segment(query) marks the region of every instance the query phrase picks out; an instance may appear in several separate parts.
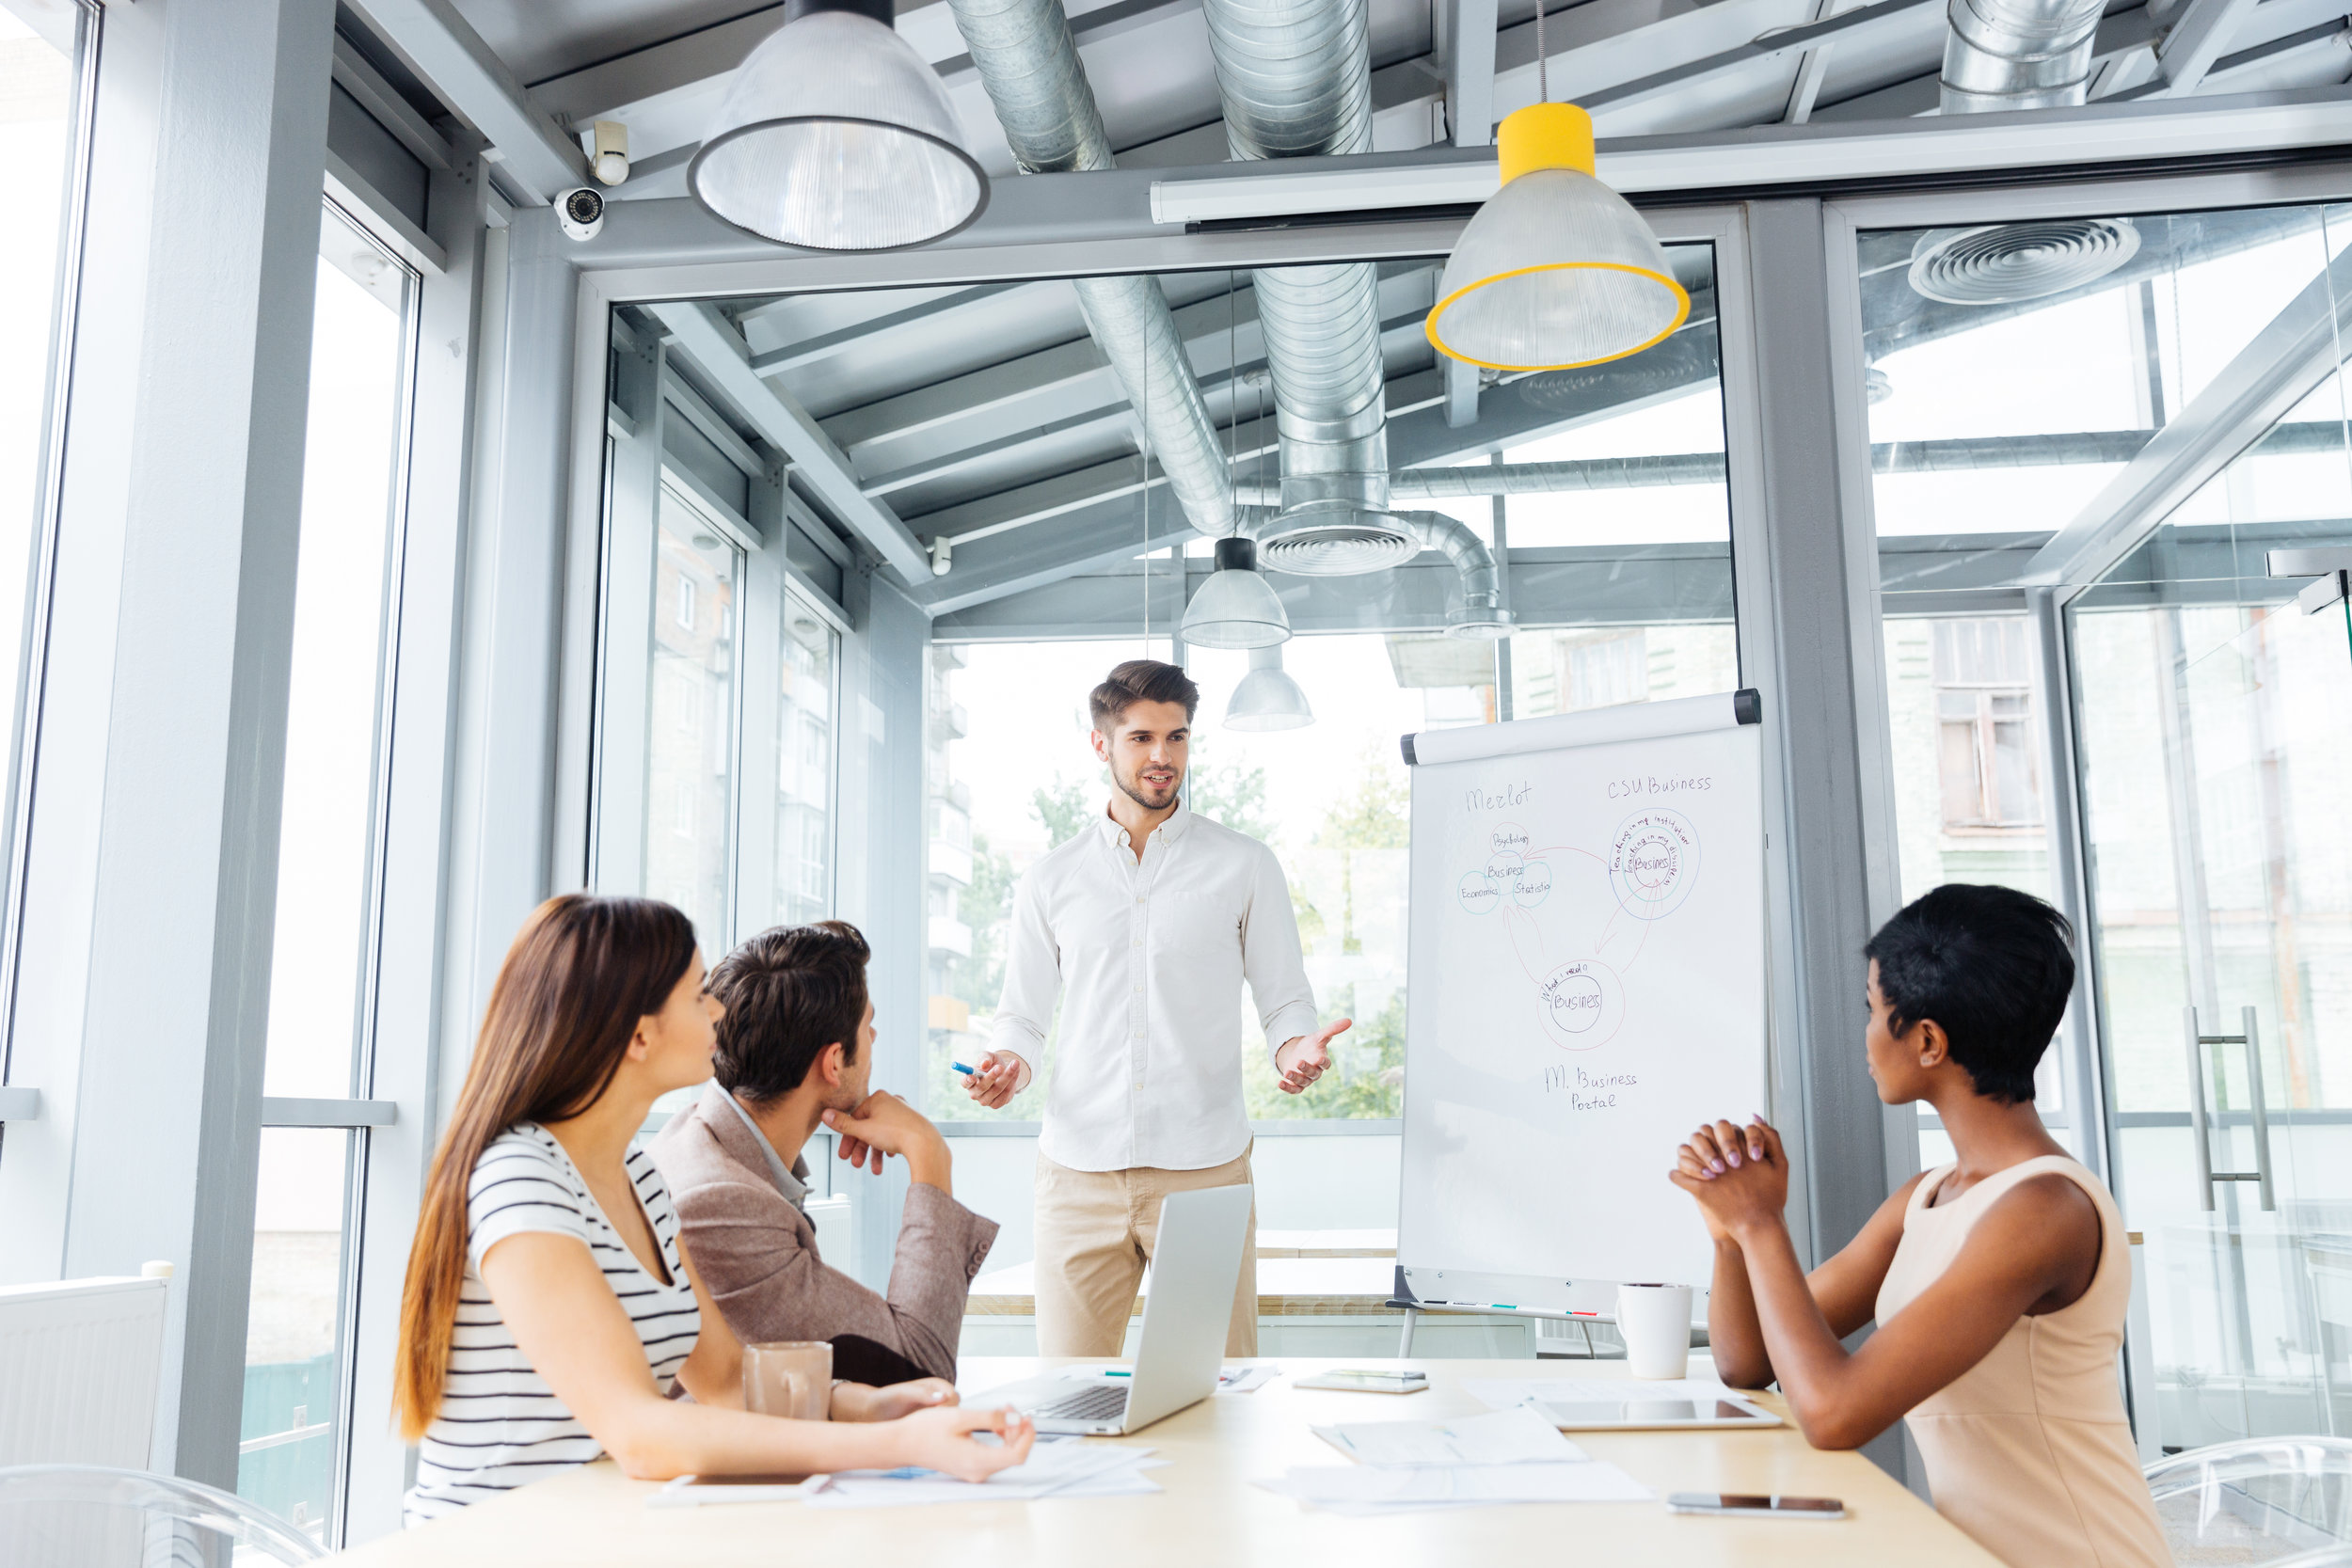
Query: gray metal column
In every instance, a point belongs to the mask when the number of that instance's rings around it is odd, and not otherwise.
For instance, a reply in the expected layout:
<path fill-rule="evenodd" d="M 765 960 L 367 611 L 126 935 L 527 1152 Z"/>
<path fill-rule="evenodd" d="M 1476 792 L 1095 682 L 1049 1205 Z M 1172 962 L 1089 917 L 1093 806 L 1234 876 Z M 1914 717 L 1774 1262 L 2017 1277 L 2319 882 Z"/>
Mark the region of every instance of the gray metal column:
<path fill-rule="evenodd" d="M 1871 932 L 1869 848 L 1864 828 L 1864 770 L 1862 706 L 1879 686 L 1872 585 L 1876 563 L 1867 518 L 1851 516 L 1838 474 L 1841 435 L 1834 400 L 1825 249 L 1820 202 L 1804 199 L 1752 203 L 1748 208 L 1766 508 L 1763 585 L 1770 603 L 1741 606 L 1743 615 L 1764 614 L 1773 628 L 1774 696 L 1782 731 L 1788 847 L 1794 895 L 1793 961 L 1810 1138 L 1811 1204 L 1815 1255 L 1824 1258 L 1851 1240 L 1886 1195 L 1881 1108 L 1861 1054 L 1864 977 L 1860 949 Z"/>
<path fill-rule="evenodd" d="M 1891 874 L 1892 833 L 1874 863 L 1868 826 L 1883 769 L 1883 655 L 1875 594 L 1875 546 L 1868 512 L 1867 436 L 1839 394 L 1837 345 L 1853 336 L 1836 322 L 1828 273 L 1830 257 L 1819 200 L 1752 202 L 1747 209 L 1756 406 L 1752 417 L 1761 460 L 1762 530 L 1741 530 L 1740 540 L 1764 558 L 1740 562 L 1740 620 L 1769 631 L 1769 669 L 1745 672 L 1764 690 L 1768 723 L 1777 723 L 1780 814 L 1769 822 L 1787 878 L 1786 953 L 1774 955 L 1789 984 L 1793 1016 L 1777 1048 L 1788 1056 L 1803 1104 L 1804 1180 L 1811 1258 L 1817 1264 L 1852 1240 L 1888 1193 L 1886 1118 L 1863 1057 L 1865 969 L 1860 951 L 1872 930 L 1873 887 Z M 1892 1474 L 1906 1473 L 1899 1428 L 1875 1440 L 1866 1451 Z"/>
<path fill-rule="evenodd" d="M 843 644 L 840 789 L 835 832 L 841 863 L 836 883 L 839 913 L 861 928 L 875 952 L 867 975 L 879 1027 L 872 1085 L 922 1103 L 919 1073 L 925 1035 L 928 932 L 924 792 L 928 712 L 925 673 L 930 624 L 919 606 L 877 572 L 846 574 L 845 590 L 856 630 Z M 879 1289 L 888 1279 L 908 1185 L 903 1162 L 890 1162 L 882 1177 L 851 1180 L 862 1277 Z"/>
<path fill-rule="evenodd" d="M 160 74 L 145 122 L 153 140 L 151 186 L 101 185 L 94 200 L 146 207 L 144 296 L 135 398 L 87 413 L 130 425 L 126 467 L 102 482 L 119 487 L 120 566 L 94 878 L 86 890 L 87 989 L 64 1273 L 126 1273 L 151 1258 L 179 1265 L 153 1459 L 161 1466 L 226 1488 L 236 1483 L 275 895 L 333 19 L 332 0 L 167 0 L 109 12 L 109 56 L 117 24 Z"/>
<path fill-rule="evenodd" d="M 549 209 L 519 212 L 487 242 L 461 657 L 458 665 L 443 1012 L 437 1098 L 444 1114 L 460 1085 L 497 969 L 525 916 L 549 894 L 583 885 L 587 845 L 584 809 L 578 813 L 578 835 L 558 843 L 558 698 L 562 682 L 579 275 L 564 252 Z M 592 684 L 594 671 L 583 662 L 577 680 Z"/>

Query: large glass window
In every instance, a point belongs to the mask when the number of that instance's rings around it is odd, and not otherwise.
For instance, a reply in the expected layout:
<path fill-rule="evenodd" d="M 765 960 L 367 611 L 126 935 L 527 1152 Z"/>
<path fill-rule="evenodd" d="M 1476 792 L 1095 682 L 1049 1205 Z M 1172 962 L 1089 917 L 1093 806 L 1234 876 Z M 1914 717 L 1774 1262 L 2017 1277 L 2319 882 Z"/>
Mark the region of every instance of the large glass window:
<path fill-rule="evenodd" d="M 644 890 L 676 906 L 693 921 L 707 956 L 714 959 L 731 942 L 734 875 L 738 601 L 743 553 L 678 485 L 663 486 L 657 535 L 645 738 L 647 777 L 644 831 Z"/>
<path fill-rule="evenodd" d="M 390 571 L 396 553 L 416 277 L 330 204 L 322 224 L 295 602 L 264 1091 L 273 1100 L 344 1101 L 366 1088 L 386 691 L 392 634 Z M 366 1131 L 272 1126 L 262 1133 L 238 1490 L 325 1540 L 334 1513 L 344 1412 L 341 1359 L 354 1253 L 347 1219 L 354 1145 Z"/>
<path fill-rule="evenodd" d="M 2093 975 L 2112 1180 L 2133 1237 L 2138 1292 L 2127 1361 L 2143 1454 L 2258 1433 L 2352 1429 L 2352 1335 L 2340 1307 L 2352 1118 L 2352 995 L 2329 985 L 2339 936 L 2352 926 L 2352 871 L 2331 829 L 2352 722 L 2352 646 L 2340 600 L 2303 614 L 2295 598 L 2322 569 L 2271 552 L 2321 550 L 2352 564 L 2352 487 L 2340 364 L 2347 219 L 2341 210 L 2302 207 L 1870 233 L 1860 239 L 1894 768 L 1905 896 L 1951 879 L 2057 891 L 2047 825 L 2062 804 L 2047 775 L 2071 726 L 2087 878 L 2082 954 Z M 2042 1112 L 2083 1148 L 2104 1130 L 2061 1101 L 2046 1063 Z M 2050 712 L 2052 655 L 2061 659 L 2070 711 Z"/>
<path fill-rule="evenodd" d="M 833 907 L 833 813 L 838 635 L 805 593 L 787 585 L 784 599 L 775 741 L 778 770 L 776 800 L 774 894 L 771 924 L 799 924 L 830 916 Z"/>
<path fill-rule="evenodd" d="M 13 197 L 10 239 L 0 246 L 0 296 L 10 300 L 16 326 L 0 356 L 0 725 L 7 748 L 0 761 L 0 868 L 12 868 L 17 793 L 33 715 L 24 700 L 38 631 L 46 536 L 52 513 L 51 453 L 62 419 L 80 232 L 77 220 L 84 158 L 84 64 L 94 57 L 100 15 L 94 5 L 68 4 L 37 7 L 38 25 L 0 7 L 0 120 L 8 126 Z M 0 898 L 15 899 L 15 876 L 0 870 Z M 8 1082 L 8 1049 L 0 1037 L 0 1085 Z"/>
<path fill-rule="evenodd" d="M 1483 374 L 1438 360 L 1423 330 L 1443 257 L 1384 260 L 1333 284 L 1370 293 L 1380 349 L 1349 367 L 1345 418 L 1302 423 L 1277 389 L 1302 394 L 1269 349 L 1263 274 L 1197 271 L 1153 277 L 1193 382 L 1146 405 L 1197 402 L 1197 415 L 1140 430 L 1130 397 L 1173 364 L 1112 365 L 1066 279 L 798 294 L 623 310 L 613 395 L 637 430 L 614 441 L 615 541 L 633 499 L 629 446 L 644 437 L 644 365 L 745 411 L 765 398 L 823 430 L 831 451 L 793 453 L 786 512 L 840 521 L 852 491 L 889 508 L 927 554 L 893 565 L 931 627 L 919 719 L 926 759 L 922 867 L 925 1029 L 904 1069 L 923 1108 L 965 1132 L 1033 1136 L 1059 1039 L 1050 1035 L 1040 1081 L 1001 1113 L 976 1112 L 951 1065 L 984 1052 L 1002 994 L 1013 888 L 1037 859 L 1098 817 L 1107 784 L 1088 741 L 1087 694 L 1113 664 L 1139 654 L 1182 659 L 1202 687 L 1188 795 L 1192 807 L 1271 844 L 1283 863 L 1320 1010 L 1355 1019 L 1323 1084 L 1304 1097 L 1278 1093 L 1249 997 L 1237 997 L 1233 1034 L 1250 1115 L 1263 1132 L 1332 1132 L 1269 1159 L 1262 1224 L 1352 1227 L 1391 1223 L 1403 1049 L 1407 775 L 1396 742 L 1410 731 L 1729 690 L 1740 681 L 1712 249 L 1682 244 L 1670 258 L 1692 302 L 1688 322 L 1657 348 L 1613 364 L 1533 375 Z M 1212 564 L 1215 535 L 1249 533 L 1294 633 L 1279 657 L 1315 712 L 1310 728 L 1265 733 L 1228 722 L 1228 708 L 1250 660 L 1171 637 Z M 800 690 L 823 690 L 813 642 L 792 646 L 788 601 L 775 854 L 778 918 L 820 912 L 818 814 L 821 737 L 793 745 Z M 1284 477 L 1303 474 L 1300 430 L 1365 428 L 1376 395 L 1380 434 L 1355 456 L 1387 470 L 1389 508 L 1362 513 L 1373 540 L 1312 539 L 1285 506 Z M 976 1205 L 1009 1226 L 994 1262 L 1018 1265 L 1026 1244 L 1027 1164 L 1010 1138 L 981 1142 L 958 1161 Z M 885 708 L 896 680 L 868 647 L 850 663 L 869 676 L 842 705 L 855 760 L 903 746 L 909 714 Z M 669 895 L 653 842 L 677 806 L 658 783 L 644 800 L 647 890 Z M 655 585 L 656 620 L 679 613 L 680 589 Z M 706 451 L 697 497 L 731 483 Z M 885 1032 L 884 1053 L 916 1044 Z M 707 343 L 715 324 L 741 341 Z"/>

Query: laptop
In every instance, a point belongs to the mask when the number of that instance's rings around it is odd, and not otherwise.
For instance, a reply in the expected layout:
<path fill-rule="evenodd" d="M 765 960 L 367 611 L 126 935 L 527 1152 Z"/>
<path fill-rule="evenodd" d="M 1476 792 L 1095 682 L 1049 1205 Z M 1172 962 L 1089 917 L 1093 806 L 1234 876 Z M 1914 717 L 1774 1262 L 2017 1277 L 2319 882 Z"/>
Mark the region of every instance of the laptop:
<path fill-rule="evenodd" d="M 1010 1406 L 1030 1417 L 1040 1433 L 1112 1436 L 1132 1433 L 1200 1402 L 1216 1390 L 1252 1209 L 1253 1188 L 1238 1185 L 1171 1194 L 1164 1199 L 1133 1374 L 1077 1377 L 1041 1376 L 985 1391 L 965 1402 L 976 1407 Z"/>

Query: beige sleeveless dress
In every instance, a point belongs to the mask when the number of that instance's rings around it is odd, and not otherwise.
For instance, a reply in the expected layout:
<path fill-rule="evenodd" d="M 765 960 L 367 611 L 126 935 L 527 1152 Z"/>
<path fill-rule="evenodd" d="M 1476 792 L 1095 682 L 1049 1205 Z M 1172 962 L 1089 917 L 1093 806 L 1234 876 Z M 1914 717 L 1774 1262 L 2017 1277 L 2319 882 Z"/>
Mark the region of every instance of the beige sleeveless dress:
<path fill-rule="evenodd" d="M 2171 1568 L 2172 1560 L 2137 1461 L 2119 1385 L 2118 1365 L 2131 1285 L 2128 1243 L 2119 1212 L 2105 1187 L 2072 1158 L 2045 1155 L 2002 1170 L 1941 1207 L 1929 1204 L 1954 1165 L 1931 1170 L 1916 1185 L 1904 1214 L 1903 1234 L 1877 1299 L 1877 1322 L 1883 1326 L 1924 1291 L 1957 1258 L 1977 1220 L 2017 1183 L 2043 1174 L 2062 1174 L 2088 1193 L 2101 1218 L 2101 1252 L 2090 1286 L 2078 1301 L 2054 1313 L 2020 1318 L 1984 1358 L 1911 1412 L 1906 1421 L 1923 1457 L 1937 1511 L 2013 1568 Z"/>

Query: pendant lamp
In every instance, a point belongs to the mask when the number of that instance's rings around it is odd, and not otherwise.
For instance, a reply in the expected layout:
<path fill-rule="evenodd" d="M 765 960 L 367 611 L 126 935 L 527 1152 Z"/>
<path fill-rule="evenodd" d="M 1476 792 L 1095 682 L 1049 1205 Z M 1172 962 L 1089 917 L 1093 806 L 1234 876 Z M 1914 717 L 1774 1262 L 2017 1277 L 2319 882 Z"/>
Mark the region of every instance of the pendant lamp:
<path fill-rule="evenodd" d="M 1248 732 L 1277 731 L 1307 726 L 1315 721 L 1304 690 L 1284 671 L 1279 644 L 1250 650 L 1250 668 L 1229 699 L 1224 721 L 1227 728 Z"/>
<path fill-rule="evenodd" d="M 1448 261 L 1424 331 L 1437 351 L 1456 360 L 1508 372 L 1567 369 L 1631 356 L 1661 342 L 1681 325 L 1690 311 L 1689 294 L 1674 277 L 1655 234 L 1629 203 L 1597 178 L 1592 118 L 1574 104 L 1539 103 L 1505 117 L 1497 135 L 1502 188 L 1471 217 Z"/>
<path fill-rule="evenodd" d="M 756 237 L 803 247 L 850 251 L 884 250 L 921 244 L 959 230 L 978 216 L 989 199 L 988 179 L 966 147 L 956 111 L 936 71 L 894 30 L 892 0 L 789 0 L 786 24 L 755 48 L 735 73 L 714 124 L 689 167 L 687 183 L 695 199 L 724 223 Z"/>
<path fill-rule="evenodd" d="M 1193 594 L 1182 621 L 1182 637 L 1188 645 L 1222 649 L 1253 649 L 1274 646 L 1293 635 L 1278 595 L 1255 567 L 1255 546 L 1249 539 L 1229 535 L 1216 541 L 1216 569 Z"/>

